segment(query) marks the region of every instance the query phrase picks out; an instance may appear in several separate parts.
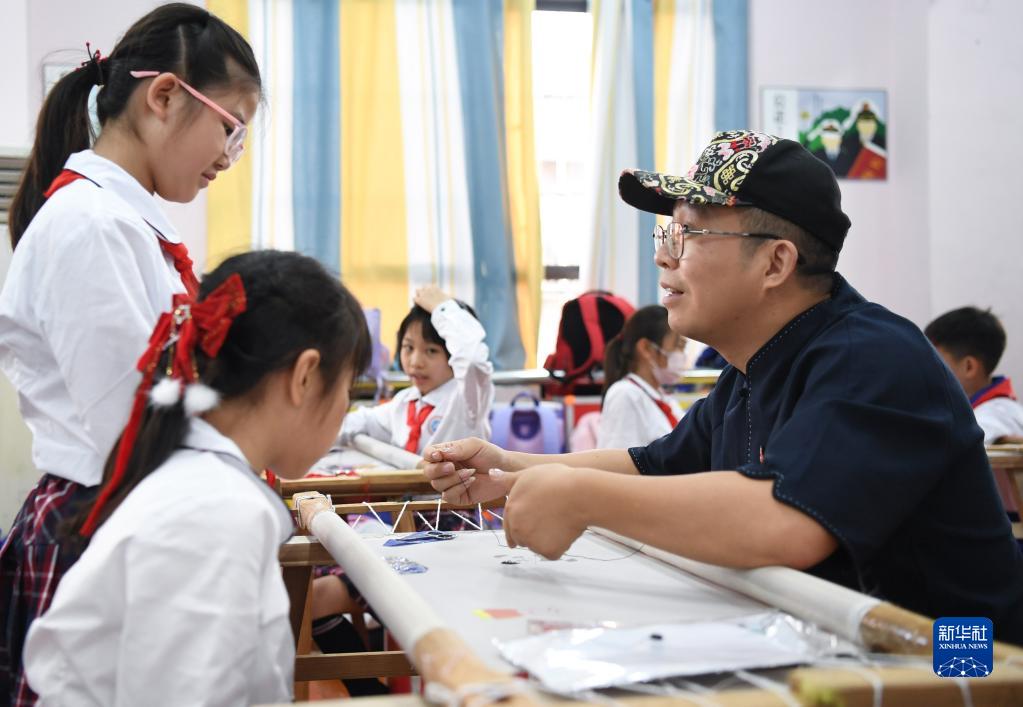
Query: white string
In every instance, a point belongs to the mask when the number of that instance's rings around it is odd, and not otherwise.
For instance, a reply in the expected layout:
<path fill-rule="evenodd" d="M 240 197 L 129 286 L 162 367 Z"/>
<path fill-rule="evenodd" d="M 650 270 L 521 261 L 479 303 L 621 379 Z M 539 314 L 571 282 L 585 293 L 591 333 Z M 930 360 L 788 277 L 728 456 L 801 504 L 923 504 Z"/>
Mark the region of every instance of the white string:
<path fill-rule="evenodd" d="M 640 550 L 635 549 L 622 556 L 606 558 L 585 556 L 576 554 L 564 553 L 559 560 L 563 558 L 577 559 L 581 559 L 602 562 L 611 562 L 626 559 L 640 553 Z M 492 534 L 499 547 L 506 549 L 514 549 L 502 541 L 500 532 L 496 529 L 488 529 Z M 527 547 L 519 546 L 520 549 L 527 550 L 532 553 L 535 560 L 548 561 L 536 552 L 531 550 Z"/>
<path fill-rule="evenodd" d="M 972 699 L 971 690 L 968 679 L 962 678 L 954 678 L 954 681 L 957 685 L 962 693 L 963 705 L 965 707 L 974 707 Z"/>
<path fill-rule="evenodd" d="M 963 678 L 953 678 L 953 680 L 961 692 L 963 707 L 974 707 L 969 679 Z M 921 669 L 931 675 L 935 674 L 931 665 L 918 663 L 909 663 L 906 667 Z"/>
<path fill-rule="evenodd" d="M 962 702 L 964 707 L 974 707 L 969 679 L 963 678 L 952 678 L 955 683 L 958 687 L 962 696 Z M 919 661 L 905 661 L 904 667 L 919 669 L 931 675 L 935 673 L 931 664 Z M 879 700 L 874 704 L 879 705 Z"/>
<path fill-rule="evenodd" d="M 395 521 L 390 532 L 392 535 L 396 530 L 398 525 L 404 513 L 407 508 L 409 501 L 406 501 L 404 504 Z"/>
<path fill-rule="evenodd" d="M 608 707 L 626 707 L 624 703 L 614 699 L 607 695 L 593 690 L 580 691 L 582 692 L 573 693 L 574 697 L 593 703 L 605 705 Z"/>
<path fill-rule="evenodd" d="M 457 516 L 465 522 L 473 526 L 478 530 L 483 530 L 483 527 L 470 520 L 457 511 L 451 510 L 450 512 Z"/>
<path fill-rule="evenodd" d="M 707 698 L 693 692 L 675 689 L 676 690 L 668 694 L 673 696 L 684 697 L 688 700 L 694 702 L 702 707 L 719 707 L 722 705 L 718 701 Z"/>
<path fill-rule="evenodd" d="M 715 694 L 715 690 L 712 689 L 693 681 L 683 679 L 683 680 L 678 681 L 686 688 L 680 691 L 686 694 L 693 693 L 706 696 Z M 664 681 L 673 689 L 678 689 L 677 686 L 669 681 Z"/>
<path fill-rule="evenodd" d="M 377 513 L 371 504 L 367 501 L 363 501 L 363 505 L 367 507 L 376 519 L 384 526 L 388 526 L 388 524 L 383 521 Z M 393 525 L 391 528 L 391 532 L 393 532 Z"/>
<path fill-rule="evenodd" d="M 793 699 L 790 691 L 783 685 L 775 681 L 765 677 L 756 675 L 745 670 L 739 670 L 734 673 L 737 677 L 749 683 L 758 688 L 766 690 L 774 694 L 778 697 L 790 707 L 800 707 L 799 703 Z"/>
<path fill-rule="evenodd" d="M 696 689 L 692 691 L 680 688 L 663 679 L 655 684 L 647 683 L 634 683 L 617 687 L 621 689 L 641 693 L 661 696 L 684 697 L 702 707 L 721 707 L 721 703 L 706 697 L 714 692 L 692 682 L 691 684 Z"/>
<path fill-rule="evenodd" d="M 416 514 L 419 518 L 427 527 L 432 529 L 432 527 L 430 523 L 420 512 L 416 512 Z"/>
<path fill-rule="evenodd" d="M 351 524 L 351 528 L 354 530 L 357 525 L 364 519 L 364 515 L 357 515 L 355 521 Z"/>
<path fill-rule="evenodd" d="M 482 503 L 477 503 L 477 514 L 478 524 L 459 512 L 452 509 L 449 511 L 471 526 L 480 531 L 485 530 L 483 516 Z M 432 524 L 419 512 L 414 513 L 430 530 L 439 531 L 439 523 L 443 499 L 438 497 L 434 523 Z M 394 522 L 390 527 L 389 534 L 395 534 L 399 522 L 406 511 L 410 501 L 405 501 Z M 363 501 L 362 505 L 367 507 L 372 515 L 384 526 L 389 526 L 382 519 L 369 501 Z M 492 510 L 489 512 L 503 522 L 503 517 Z M 353 527 L 364 517 L 360 515 L 352 526 Z"/>
<path fill-rule="evenodd" d="M 883 681 L 877 673 L 877 667 L 869 664 L 863 666 L 853 663 L 836 661 L 836 667 L 855 673 L 861 677 L 869 683 L 873 690 L 873 707 L 881 707 L 883 698 Z"/>
<path fill-rule="evenodd" d="M 489 514 L 490 514 L 496 517 L 503 522 L 503 517 L 494 511 L 494 510 L 490 509 L 491 510 L 488 510 Z"/>

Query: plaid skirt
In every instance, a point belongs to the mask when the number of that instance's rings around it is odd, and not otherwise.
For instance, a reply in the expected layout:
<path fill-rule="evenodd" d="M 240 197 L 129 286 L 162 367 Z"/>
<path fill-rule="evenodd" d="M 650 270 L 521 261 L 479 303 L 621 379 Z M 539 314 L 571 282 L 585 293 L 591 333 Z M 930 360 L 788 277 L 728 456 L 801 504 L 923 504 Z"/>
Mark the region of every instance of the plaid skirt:
<path fill-rule="evenodd" d="M 31 492 L 21 508 L 0 550 L 0 704 L 7 700 L 14 707 L 24 707 L 36 704 L 37 697 L 28 685 L 23 671 L 22 658 L 23 645 L 32 621 L 47 610 L 60 579 L 80 555 L 79 550 L 60 546 L 57 536 L 62 521 L 94 498 L 98 487 L 89 487 L 46 473 Z"/>

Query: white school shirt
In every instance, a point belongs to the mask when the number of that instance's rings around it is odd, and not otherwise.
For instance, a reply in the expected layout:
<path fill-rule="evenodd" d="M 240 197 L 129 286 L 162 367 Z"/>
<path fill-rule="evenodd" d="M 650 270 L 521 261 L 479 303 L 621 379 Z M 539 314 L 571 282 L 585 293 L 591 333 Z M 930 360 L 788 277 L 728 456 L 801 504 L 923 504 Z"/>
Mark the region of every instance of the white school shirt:
<path fill-rule="evenodd" d="M 32 624 L 25 643 L 24 664 L 28 680 L 43 706 L 242 705 L 291 701 L 295 653 L 287 596 L 278 559 L 279 546 L 293 533 L 291 517 L 280 498 L 255 474 L 234 442 L 200 419 L 193 419 L 183 447 L 136 487 L 95 534 L 86 550 L 61 580 L 49 610 Z"/>
<path fill-rule="evenodd" d="M 485 332 L 480 322 L 451 299 L 434 308 L 430 321 L 444 341 L 450 355 L 448 362 L 454 373 L 453 378 L 423 396 L 414 385 L 402 390 L 390 401 L 379 406 L 358 408 L 347 415 L 342 426 L 340 444 L 347 445 L 358 434 L 365 434 L 403 449 L 409 437 L 407 414 L 409 404 L 429 404 L 435 407 L 423 424 L 417 455 L 430 444 L 476 436 L 488 440 L 490 436 L 489 414 L 495 394 L 492 380 L 493 366 L 489 359 L 489 349 L 484 342 Z"/>
<path fill-rule="evenodd" d="M 976 421 L 983 431 L 985 444 L 994 444 L 997 439 L 1006 436 L 1023 436 L 1023 407 L 1016 401 L 1007 397 L 999 397 L 987 401 L 977 406 L 974 410 Z"/>
<path fill-rule="evenodd" d="M 677 420 L 681 421 L 684 413 L 677 401 L 651 386 L 636 373 L 629 373 L 623 378 L 611 385 L 605 396 L 601 413 L 597 438 L 597 447 L 603 449 L 625 449 L 638 446 L 644 446 L 670 432 L 672 427 L 664 412 L 656 405 L 655 400 L 660 400 L 668 404 Z"/>
<path fill-rule="evenodd" d="M 127 421 L 140 375 L 134 368 L 161 313 L 170 309 L 173 294 L 185 291 L 171 259 L 163 254 L 156 237 L 175 243 L 181 241 L 151 194 L 122 168 L 88 150 L 71 155 L 64 166 L 86 176 L 65 186 L 48 199 L 31 222 L 13 254 L 0 299 L 0 367 L 17 391 L 20 412 L 33 435 L 32 459 L 36 469 L 91 487 L 101 481 L 103 464 Z"/>

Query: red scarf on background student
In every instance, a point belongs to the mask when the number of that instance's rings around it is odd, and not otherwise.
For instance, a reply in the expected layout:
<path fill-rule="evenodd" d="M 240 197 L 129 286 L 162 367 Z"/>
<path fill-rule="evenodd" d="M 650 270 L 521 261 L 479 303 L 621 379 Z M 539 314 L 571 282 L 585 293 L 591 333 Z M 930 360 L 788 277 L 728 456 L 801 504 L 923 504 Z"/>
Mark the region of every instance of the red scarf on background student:
<path fill-rule="evenodd" d="M 673 430 L 678 424 L 678 419 L 677 419 L 668 403 L 661 399 L 653 396 L 637 382 L 631 378 L 628 378 L 629 381 L 643 392 L 650 398 L 666 417 Z"/>
<path fill-rule="evenodd" d="M 998 398 L 1007 397 L 1013 400 L 1017 399 L 1009 378 L 1002 376 L 997 376 L 992 378 L 991 384 L 977 392 L 970 398 L 971 406 L 975 409 L 982 404 L 991 400 Z"/>
<path fill-rule="evenodd" d="M 424 402 L 417 412 L 416 407 L 417 400 L 410 400 L 408 405 L 406 422 L 409 428 L 409 435 L 404 448 L 408 451 L 417 454 L 422 432 L 422 427 L 429 415 L 434 410 L 434 406 Z"/>

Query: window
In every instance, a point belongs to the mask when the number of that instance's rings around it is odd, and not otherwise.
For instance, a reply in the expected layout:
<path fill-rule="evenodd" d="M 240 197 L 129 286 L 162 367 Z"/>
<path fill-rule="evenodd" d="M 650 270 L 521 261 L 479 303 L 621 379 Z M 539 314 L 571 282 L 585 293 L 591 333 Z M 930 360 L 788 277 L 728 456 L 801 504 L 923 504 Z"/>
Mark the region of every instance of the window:
<path fill-rule="evenodd" d="M 585 184 L 590 130 L 589 92 L 591 71 L 592 17 L 586 12 L 567 12 L 559 10 L 585 10 L 585 3 L 548 0 L 537 3 L 540 8 L 532 13 L 533 80 L 536 153 L 539 184 L 543 264 L 545 268 L 537 356 L 539 366 L 554 349 L 562 304 L 582 292 L 579 277 L 580 259 L 587 234 L 582 232 L 586 202 Z"/>

